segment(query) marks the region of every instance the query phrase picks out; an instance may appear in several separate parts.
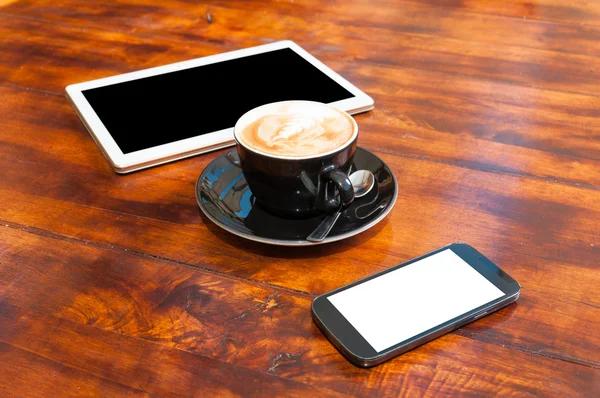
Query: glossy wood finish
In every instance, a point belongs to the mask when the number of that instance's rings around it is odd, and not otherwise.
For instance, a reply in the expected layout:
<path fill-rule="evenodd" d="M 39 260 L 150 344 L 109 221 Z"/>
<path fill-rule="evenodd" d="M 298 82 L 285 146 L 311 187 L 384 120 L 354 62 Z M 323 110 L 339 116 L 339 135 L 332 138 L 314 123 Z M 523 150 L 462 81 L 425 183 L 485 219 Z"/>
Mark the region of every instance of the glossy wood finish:
<path fill-rule="evenodd" d="M 600 2 L 443 1 L 221 1 L 207 2 L 128 0 L 96 3 L 80 0 L 0 1 L 0 391 L 3 396 L 76 395 L 362 396 L 471 395 L 596 396 L 600 390 L 600 112 Z M 194 202 L 194 182 L 204 167 L 222 151 L 123 176 L 114 174 L 63 95 L 67 84 L 273 41 L 291 38 L 375 98 L 375 110 L 355 117 L 361 130 L 359 144 L 375 152 L 391 166 L 402 187 L 395 208 L 382 223 L 358 237 L 310 249 L 273 247 L 246 241 L 222 231 L 203 216 Z M 524 287 L 518 303 L 368 371 L 351 366 L 329 344 L 310 319 L 310 300 L 317 295 L 454 241 L 467 241 L 505 269 Z"/>

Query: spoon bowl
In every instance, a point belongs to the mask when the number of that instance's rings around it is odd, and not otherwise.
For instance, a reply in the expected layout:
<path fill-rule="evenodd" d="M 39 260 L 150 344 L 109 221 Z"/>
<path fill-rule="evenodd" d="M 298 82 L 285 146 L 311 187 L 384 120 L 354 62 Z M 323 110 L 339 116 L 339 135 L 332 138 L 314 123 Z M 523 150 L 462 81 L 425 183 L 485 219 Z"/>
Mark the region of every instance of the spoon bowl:
<path fill-rule="evenodd" d="M 372 172 L 368 170 L 358 170 L 351 174 L 349 178 L 353 186 L 354 194 L 354 198 L 359 198 L 364 196 L 370 192 L 374 185 L 375 178 Z"/>

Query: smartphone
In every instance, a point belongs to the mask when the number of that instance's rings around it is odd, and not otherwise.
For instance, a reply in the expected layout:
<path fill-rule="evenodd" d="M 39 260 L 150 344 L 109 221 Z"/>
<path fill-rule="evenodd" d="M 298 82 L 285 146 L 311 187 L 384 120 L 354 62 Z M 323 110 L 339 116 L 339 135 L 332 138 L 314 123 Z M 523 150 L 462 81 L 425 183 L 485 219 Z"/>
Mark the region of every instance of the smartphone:
<path fill-rule="evenodd" d="M 520 284 L 472 247 L 463 243 L 454 243 L 348 285 L 316 297 L 312 304 L 312 314 L 314 321 L 336 348 L 353 364 L 360 367 L 372 367 L 434 339 L 516 301 L 520 293 Z"/>

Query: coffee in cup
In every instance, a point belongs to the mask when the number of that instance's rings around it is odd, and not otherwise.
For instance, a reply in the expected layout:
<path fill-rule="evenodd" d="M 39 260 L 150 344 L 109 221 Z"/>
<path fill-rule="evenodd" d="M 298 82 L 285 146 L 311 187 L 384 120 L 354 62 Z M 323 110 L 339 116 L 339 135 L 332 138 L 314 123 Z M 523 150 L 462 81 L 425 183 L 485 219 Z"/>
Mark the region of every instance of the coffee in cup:
<path fill-rule="evenodd" d="M 289 217 L 304 217 L 337 210 L 341 206 L 346 206 L 353 201 L 353 191 L 348 176 L 356 147 L 358 128 L 353 118 L 345 112 L 326 104 L 307 101 L 284 101 L 261 106 L 246 113 L 239 119 L 234 128 L 234 134 L 243 173 L 256 200 L 267 210 L 277 215 Z"/>
<path fill-rule="evenodd" d="M 264 107 L 246 125 L 242 126 L 236 137 L 251 150 L 264 153 L 271 156 L 297 158 L 319 156 L 344 146 L 355 134 L 355 124 L 352 118 L 346 113 L 335 108 L 319 103 L 295 101 L 277 103 Z"/>

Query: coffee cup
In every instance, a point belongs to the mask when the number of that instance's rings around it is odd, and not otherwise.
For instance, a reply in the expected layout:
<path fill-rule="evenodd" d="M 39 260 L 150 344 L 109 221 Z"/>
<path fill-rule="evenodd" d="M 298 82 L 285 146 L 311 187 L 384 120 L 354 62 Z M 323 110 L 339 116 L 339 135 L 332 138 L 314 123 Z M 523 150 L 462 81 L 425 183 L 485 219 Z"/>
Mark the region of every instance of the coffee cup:
<path fill-rule="evenodd" d="M 348 206 L 354 199 L 353 187 L 348 177 L 357 145 L 358 127 L 355 121 L 349 114 L 330 105 L 311 101 L 284 101 L 264 105 L 253 109 L 244 114 L 237 122 L 234 128 L 234 135 L 244 177 L 257 202 L 266 210 L 278 216 L 290 218 L 304 218 L 327 212 L 333 212 Z"/>

